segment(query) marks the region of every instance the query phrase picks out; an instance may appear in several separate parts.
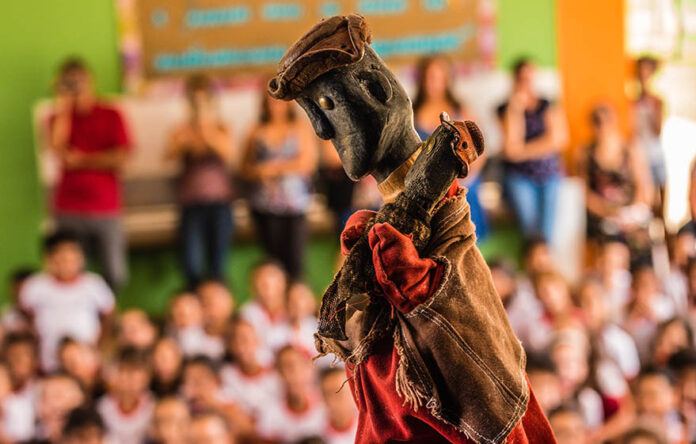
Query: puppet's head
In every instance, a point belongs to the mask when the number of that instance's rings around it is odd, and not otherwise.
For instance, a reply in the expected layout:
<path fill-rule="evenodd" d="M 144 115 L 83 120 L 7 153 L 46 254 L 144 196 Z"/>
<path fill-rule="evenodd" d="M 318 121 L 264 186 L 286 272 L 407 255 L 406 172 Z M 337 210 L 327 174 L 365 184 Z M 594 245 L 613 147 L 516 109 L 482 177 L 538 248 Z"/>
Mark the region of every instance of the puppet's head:
<path fill-rule="evenodd" d="M 318 23 L 291 47 L 279 63 L 278 74 L 269 82 L 268 89 L 271 96 L 284 100 L 296 100 L 309 116 L 315 131 L 320 138 L 332 141 L 350 178 L 357 180 L 376 171 L 390 171 L 389 165 L 397 166 L 403 161 L 404 151 L 395 152 L 394 147 L 407 135 L 413 141 L 413 119 L 410 99 L 394 75 L 369 45 L 371 34 L 362 16 L 352 14 L 347 16 L 336 16 Z"/>

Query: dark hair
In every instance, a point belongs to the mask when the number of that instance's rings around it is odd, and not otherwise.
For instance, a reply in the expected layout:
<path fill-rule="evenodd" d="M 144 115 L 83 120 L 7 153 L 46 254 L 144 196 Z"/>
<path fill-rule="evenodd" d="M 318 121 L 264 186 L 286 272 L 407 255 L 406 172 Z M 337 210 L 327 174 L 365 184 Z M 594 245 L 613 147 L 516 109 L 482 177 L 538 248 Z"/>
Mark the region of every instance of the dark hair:
<path fill-rule="evenodd" d="M 540 372 L 556 374 L 556 365 L 548 354 L 544 353 L 529 353 L 527 357 L 526 372 L 528 373 L 536 371 Z"/>
<path fill-rule="evenodd" d="M 590 113 L 590 121 L 594 127 L 599 127 L 602 122 L 602 117 L 608 113 L 610 113 L 614 110 L 608 104 L 602 103 L 594 106 Z"/>
<path fill-rule="evenodd" d="M 3 344 L 3 350 L 7 350 L 11 346 L 25 344 L 31 346 L 35 352 L 39 351 L 38 350 L 38 342 L 36 338 L 32 333 L 26 332 L 11 332 L 4 337 Z"/>
<path fill-rule="evenodd" d="M 683 349 L 675 353 L 669 358 L 668 362 L 668 366 L 672 372 L 677 373 L 686 369 L 696 369 L 696 349 L 692 348 Z"/>
<path fill-rule="evenodd" d="M 656 343 L 662 336 L 664 334 L 668 327 L 674 324 L 678 324 L 682 326 L 686 332 L 688 345 L 690 347 L 694 345 L 693 340 L 693 330 L 689 321 L 681 317 L 676 316 L 671 318 L 660 323 L 657 327 L 652 340 Z"/>
<path fill-rule="evenodd" d="M 629 444 L 635 439 L 652 439 L 657 444 L 666 444 L 667 442 L 664 437 L 660 435 L 658 431 L 644 426 L 636 426 L 625 433 L 620 441 L 621 444 Z"/>
<path fill-rule="evenodd" d="M 653 71 L 657 70 L 657 69 L 659 65 L 659 61 L 656 57 L 649 55 L 644 55 L 636 59 L 636 68 L 639 69 L 643 65 L 648 65 Z"/>
<path fill-rule="evenodd" d="M 56 249 L 65 244 L 72 244 L 82 249 L 82 246 L 78 237 L 75 233 L 67 230 L 59 230 L 49 235 L 44 239 L 43 244 L 43 250 L 45 254 L 49 255 L 55 252 Z"/>
<path fill-rule="evenodd" d="M 98 429 L 101 434 L 105 434 L 105 425 L 99 413 L 93 407 L 77 407 L 70 411 L 67 416 L 66 421 L 63 427 L 63 435 L 68 436 L 78 431 L 93 427 Z"/>
<path fill-rule="evenodd" d="M 216 380 L 220 381 L 219 380 L 218 373 L 219 367 L 217 363 L 209 357 L 204 355 L 197 355 L 188 359 L 184 362 L 183 367 L 185 369 L 192 366 L 200 366 L 206 368 L 209 372 L 215 376 Z"/>
<path fill-rule="evenodd" d="M 667 380 L 670 385 L 674 387 L 675 379 L 673 373 L 667 369 L 663 369 L 653 366 L 649 366 L 644 368 L 643 368 L 637 376 L 635 381 L 637 385 L 641 383 L 644 379 L 651 377 L 661 377 Z"/>
<path fill-rule="evenodd" d="M 89 72 L 89 68 L 86 62 L 82 58 L 75 56 L 70 56 L 62 61 L 59 66 L 58 71 L 58 75 L 62 76 L 66 74 L 78 71 Z"/>
<path fill-rule="evenodd" d="M 149 370 L 150 365 L 150 361 L 148 353 L 133 346 L 125 346 L 118 350 L 116 360 L 116 364 L 120 367 L 135 368 Z"/>
<path fill-rule="evenodd" d="M 36 268 L 27 266 L 18 268 L 11 272 L 9 279 L 10 283 L 14 285 L 20 284 L 36 272 Z"/>
<path fill-rule="evenodd" d="M 309 436 L 311 437 L 307 437 L 303 438 L 295 443 L 296 444 L 327 444 L 327 441 L 323 438 L 319 436 Z"/>
<path fill-rule="evenodd" d="M 528 56 L 520 56 L 513 62 L 512 66 L 512 70 L 513 78 L 516 80 L 519 76 L 521 72 L 524 68 L 533 64 L 532 58 Z"/>
<path fill-rule="evenodd" d="M 525 239 L 522 247 L 523 257 L 527 257 L 534 249 L 540 246 L 548 246 L 549 244 L 543 235 L 538 234 L 530 236 Z"/>
<path fill-rule="evenodd" d="M 576 403 L 572 402 L 566 402 L 556 407 L 549 412 L 548 417 L 549 421 L 554 416 L 562 414 L 574 414 L 580 417 L 584 422 L 584 417 L 580 408 Z"/>
<path fill-rule="evenodd" d="M 259 122 L 262 124 L 266 124 L 270 122 L 270 102 L 271 98 L 267 91 L 263 89 L 259 117 Z M 296 119 L 296 113 L 294 108 L 291 104 L 288 108 L 286 119 L 290 122 L 294 122 Z"/>
<path fill-rule="evenodd" d="M 515 271 L 514 267 L 508 259 L 502 258 L 497 258 L 489 261 L 489 267 L 491 270 L 496 269 L 501 271 L 509 277 L 515 277 Z"/>
<path fill-rule="evenodd" d="M 413 104 L 413 110 L 416 114 L 425 102 L 425 91 L 426 71 L 436 62 L 442 62 L 446 65 L 448 70 L 450 69 L 450 62 L 442 55 L 421 58 L 418 64 L 417 73 L 417 90 Z M 462 104 L 454 95 L 452 91 L 451 78 L 453 76 L 449 75 L 447 81 L 447 85 L 445 91 L 445 98 L 448 104 L 459 112 L 462 110 Z"/>
<path fill-rule="evenodd" d="M 257 262 L 252 266 L 250 276 L 253 279 L 258 270 L 264 267 L 269 266 L 275 267 L 279 269 L 284 273 L 286 272 L 284 267 L 282 263 L 276 259 L 269 257 L 262 259 Z"/>
<path fill-rule="evenodd" d="M 200 74 L 194 74 L 190 76 L 186 79 L 185 86 L 185 92 L 188 99 L 190 100 L 195 93 L 199 91 L 203 91 L 211 95 L 213 91 L 213 84 L 211 80 L 208 76 L 198 73 Z"/>

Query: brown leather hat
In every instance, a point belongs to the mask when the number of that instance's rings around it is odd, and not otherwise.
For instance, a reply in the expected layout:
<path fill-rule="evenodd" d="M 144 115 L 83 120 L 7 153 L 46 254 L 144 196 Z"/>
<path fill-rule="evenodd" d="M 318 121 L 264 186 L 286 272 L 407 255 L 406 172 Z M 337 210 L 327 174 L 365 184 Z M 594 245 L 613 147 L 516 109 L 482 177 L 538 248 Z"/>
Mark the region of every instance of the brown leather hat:
<path fill-rule="evenodd" d="M 313 26 L 308 32 L 289 48 L 279 63 L 277 75 L 270 80 L 268 86 L 268 91 L 271 96 L 277 99 L 292 100 L 310 83 L 321 75 L 331 70 L 358 62 L 363 58 L 365 44 L 371 43 L 371 33 L 364 17 L 356 14 L 352 14 L 345 16 L 336 16 L 322 21 Z"/>

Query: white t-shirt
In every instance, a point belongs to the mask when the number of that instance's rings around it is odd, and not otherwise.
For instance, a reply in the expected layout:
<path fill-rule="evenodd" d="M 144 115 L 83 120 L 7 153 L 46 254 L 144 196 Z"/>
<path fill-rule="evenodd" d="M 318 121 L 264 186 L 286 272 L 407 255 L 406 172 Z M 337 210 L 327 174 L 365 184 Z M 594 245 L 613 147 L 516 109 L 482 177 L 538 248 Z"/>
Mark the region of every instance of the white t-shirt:
<path fill-rule="evenodd" d="M 221 370 L 220 375 L 222 383 L 222 393 L 225 398 L 238 404 L 246 411 L 255 417 L 259 417 L 262 410 L 265 409 L 269 402 L 276 402 L 280 392 L 280 383 L 277 374 L 271 370 L 265 370 L 254 376 L 248 376 L 242 373 L 239 367 L 235 365 L 227 365 Z"/>
<path fill-rule="evenodd" d="M 309 407 L 303 412 L 293 412 L 287 406 L 286 399 L 277 397 L 273 402 L 267 402 L 265 407 L 261 412 L 257 425 L 257 432 L 262 438 L 279 440 L 285 443 L 292 443 L 308 437 L 317 436 L 322 436 L 325 430 L 326 422 L 326 413 L 323 405 L 316 396 L 309 401 Z"/>
<path fill-rule="evenodd" d="M 202 355 L 214 360 L 218 360 L 222 358 L 225 352 L 224 340 L 220 337 L 208 335 L 202 326 L 191 326 L 176 332 L 175 336 L 181 350 L 185 357 L 190 357 Z"/>
<path fill-rule="evenodd" d="M 154 409 L 154 402 L 149 395 L 143 397 L 134 411 L 127 413 L 122 412 L 118 406 L 117 401 L 108 395 L 104 395 L 97 403 L 97 409 L 103 420 L 107 430 L 108 440 L 109 444 L 138 444 L 144 442 L 150 425 Z"/>
<path fill-rule="evenodd" d="M 356 417 L 351 426 L 345 430 L 338 430 L 333 427 L 328 420 L 323 434 L 323 438 L 325 439 L 328 444 L 354 444 L 355 442 L 358 422 Z"/>
<path fill-rule="evenodd" d="M 274 355 L 272 345 L 269 337 L 272 330 L 284 324 L 284 319 L 275 320 L 271 318 L 266 310 L 256 301 L 248 302 L 241 310 L 239 315 L 253 326 L 259 340 L 259 347 L 258 358 L 261 363 L 265 365 L 270 365 L 274 360 Z"/>
<path fill-rule="evenodd" d="M 631 336 L 624 330 L 615 324 L 608 324 L 601 332 L 599 338 L 601 342 L 601 346 L 607 357 L 613 360 L 618 366 L 625 379 L 631 379 L 635 377 L 640 370 L 640 361 L 635 342 Z"/>
<path fill-rule="evenodd" d="M 4 437 L 17 442 L 30 440 L 35 434 L 35 411 L 34 407 L 36 395 L 36 391 L 32 385 L 19 392 L 14 392 L 7 396 L 2 402 L 2 433 Z"/>
<path fill-rule="evenodd" d="M 64 283 L 45 273 L 36 274 L 27 280 L 20 293 L 20 303 L 23 308 L 33 313 L 35 327 L 39 335 L 41 363 L 45 371 L 55 370 L 58 366 L 57 350 L 61 340 L 66 337 L 90 344 L 96 344 L 99 337 L 101 325 L 100 315 L 111 312 L 115 304 L 113 293 L 101 277 L 93 273 L 86 272 L 73 282 Z"/>
<path fill-rule="evenodd" d="M 287 322 L 282 322 L 281 324 L 273 326 L 268 333 L 267 342 L 272 351 L 276 352 L 283 347 L 287 345 L 291 345 L 304 351 L 310 356 L 317 355 L 314 343 L 314 334 L 318 329 L 318 320 L 312 316 L 308 316 L 300 322 L 299 328 L 295 328 Z"/>

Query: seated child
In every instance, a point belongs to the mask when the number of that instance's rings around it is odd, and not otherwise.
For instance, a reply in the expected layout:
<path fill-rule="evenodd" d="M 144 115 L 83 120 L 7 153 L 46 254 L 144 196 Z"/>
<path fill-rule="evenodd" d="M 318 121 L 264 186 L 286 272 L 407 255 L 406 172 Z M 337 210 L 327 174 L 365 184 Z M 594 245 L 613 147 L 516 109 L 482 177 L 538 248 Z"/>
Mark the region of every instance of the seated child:
<path fill-rule="evenodd" d="M 81 407 L 72 410 L 68 415 L 62 434 L 61 444 L 104 444 L 106 432 L 104 424 L 99 414 L 93 408 Z"/>
<path fill-rule="evenodd" d="M 286 301 L 287 317 L 286 321 L 270 331 L 268 339 L 271 348 L 274 352 L 287 345 L 292 345 L 303 350 L 308 354 L 312 356 L 316 354 L 314 343 L 314 334 L 317 330 L 318 326 L 318 321 L 315 315 L 316 309 L 316 301 L 312 291 L 306 283 L 297 281 L 290 284 L 288 288 Z"/>
<path fill-rule="evenodd" d="M 150 444 L 187 444 L 187 436 L 191 419 L 187 404 L 183 400 L 172 396 L 159 399 L 155 407 L 152 427 Z"/>
<path fill-rule="evenodd" d="M 127 444 L 141 442 L 145 439 L 152 416 L 154 402 L 148 388 L 150 380 L 150 368 L 147 354 L 132 347 L 128 347 L 120 350 L 115 362 L 106 369 L 105 378 L 108 392 L 97 402 L 97 408 L 106 426 L 109 442 L 115 444 Z"/>
<path fill-rule="evenodd" d="M 151 383 L 151 390 L 156 396 L 160 397 L 177 394 L 181 380 L 181 373 L 183 365 L 183 359 L 178 344 L 171 338 L 167 337 L 163 337 L 157 340 L 152 353 L 153 375 Z"/>
<path fill-rule="evenodd" d="M 218 281 L 214 280 L 209 280 L 201 283 L 196 289 L 196 293 L 200 299 L 202 308 L 204 328 L 207 334 L 212 337 L 222 338 L 226 331 L 227 325 L 233 313 L 234 307 L 234 299 L 231 293 L 225 285 Z"/>
<path fill-rule="evenodd" d="M 214 412 L 209 412 L 200 414 L 194 416 L 190 424 L 187 444 L 235 444 L 237 441 L 231 432 L 228 424 L 224 417 Z"/>
<path fill-rule="evenodd" d="M 253 428 L 250 416 L 242 410 L 240 406 L 232 400 L 226 398 L 222 393 L 220 379 L 217 372 L 217 366 L 213 361 L 203 355 L 189 359 L 184 365 L 181 392 L 188 402 L 191 412 L 195 415 L 213 411 L 222 415 L 229 424 L 234 435 L 239 436 L 250 434 Z"/>
<path fill-rule="evenodd" d="M 85 397 L 77 381 L 72 377 L 64 373 L 56 372 L 41 378 L 38 384 L 38 394 L 36 402 L 36 411 L 37 425 L 35 433 L 35 440 L 46 440 L 50 442 L 59 442 L 68 416 L 71 411 L 85 402 Z"/>
<path fill-rule="evenodd" d="M 260 340 L 261 358 L 266 364 L 271 364 L 273 357 L 272 345 L 267 342 L 268 333 L 272 328 L 282 325 L 286 317 L 286 308 L 285 299 L 287 287 L 287 277 L 281 265 L 273 260 L 265 260 L 255 266 L 251 273 L 251 286 L 252 300 L 241 309 L 240 316 L 253 325 Z"/>
<path fill-rule="evenodd" d="M 231 322 L 228 344 L 228 351 L 233 361 L 222 368 L 221 377 L 223 392 L 226 397 L 239 403 L 242 408 L 254 417 L 258 417 L 260 411 L 266 408 L 269 400 L 275 400 L 279 391 L 279 380 L 274 370 L 261 364 L 258 359 L 258 338 L 252 324 L 241 318 L 237 318 Z"/>
<path fill-rule="evenodd" d="M 34 435 L 34 407 L 31 399 L 24 397 L 18 397 L 13 394 L 9 370 L 3 362 L 0 367 L 0 442 L 18 442 L 30 440 Z"/>
<path fill-rule="evenodd" d="M 58 369 L 58 349 L 61 339 L 68 337 L 89 344 L 96 345 L 108 328 L 115 303 L 114 296 L 107 284 L 99 275 L 85 271 L 85 259 L 83 251 L 76 237 L 66 232 L 59 232 L 48 237 L 44 243 L 45 268 L 43 272 L 33 275 L 24 285 L 20 294 L 20 306 L 32 321 L 40 341 L 40 349 L 41 365 L 45 372 Z"/>
<path fill-rule="evenodd" d="M 586 444 L 590 442 L 588 430 L 586 426 L 584 417 L 578 408 L 571 404 L 563 404 L 552 410 L 548 415 L 548 419 L 554 432 L 558 444 Z"/>
<path fill-rule="evenodd" d="M 199 299 L 194 293 L 182 293 L 175 296 L 171 302 L 170 315 L 170 332 L 177 342 L 182 353 L 186 357 L 190 357 L 203 355 L 215 360 L 221 359 L 224 354 L 224 342 L 219 338 L 210 337 L 205 331 L 203 323 L 203 314 L 201 304 Z"/>
<path fill-rule="evenodd" d="M 562 400 L 560 381 L 553 361 L 546 354 L 530 354 L 527 358 L 527 376 L 536 398 L 543 411 L 546 415 L 561 404 Z"/>
<path fill-rule="evenodd" d="M 348 385 L 344 384 L 346 377 L 344 369 L 336 367 L 323 370 L 320 376 L 320 387 L 326 410 L 326 415 L 327 419 L 323 435 L 328 444 L 354 444 L 357 428 L 358 414 L 357 409 Z"/>
<path fill-rule="evenodd" d="M 143 310 L 137 309 L 129 309 L 120 314 L 118 322 L 117 341 L 119 347 L 126 347 L 130 346 L 142 350 L 150 349 L 154 344 L 158 334 L 157 329 L 148 316 Z"/>
<path fill-rule="evenodd" d="M 321 435 L 324 431 L 326 420 L 326 412 L 315 389 L 315 374 L 310 357 L 292 346 L 287 346 L 278 351 L 276 358 L 276 366 L 281 379 L 282 387 L 276 402 L 270 402 L 262 412 L 257 425 L 257 432 L 262 438 L 277 440 L 286 443 L 292 443 L 306 437 Z"/>
<path fill-rule="evenodd" d="M 668 443 L 675 444 L 686 442 L 686 428 L 678 411 L 677 394 L 672 376 L 666 371 L 649 368 L 640 372 L 636 382 L 635 393 L 635 401 L 638 418 L 638 423 L 652 423 L 659 424 L 660 429 L 664 431 Z"/>
<path fill-rule="evenodd" d="M 87 398 L 91 400 L 95 399 L 103 394 L 103 388 L 100 382 L 100 357 L 97 351 L 93 346 L 81 343 L 66 337 L 61 343 L 59 351 L 60 366 L 62 370 L 75 378 L 80 384 Z"/>

